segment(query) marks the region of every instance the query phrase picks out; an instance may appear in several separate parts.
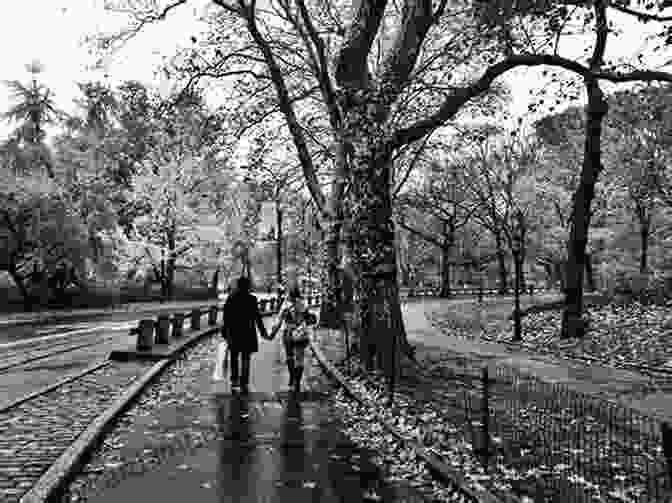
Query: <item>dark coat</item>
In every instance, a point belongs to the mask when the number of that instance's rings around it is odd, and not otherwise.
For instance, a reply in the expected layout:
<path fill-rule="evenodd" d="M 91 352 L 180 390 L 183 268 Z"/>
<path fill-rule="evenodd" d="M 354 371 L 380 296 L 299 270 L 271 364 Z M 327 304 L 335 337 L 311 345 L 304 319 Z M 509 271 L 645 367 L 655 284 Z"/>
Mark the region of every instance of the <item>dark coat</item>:
<path fill-rule="evenodd" d="M 229 342 L 231 351 L 252 353 L 257 352 L 259 348 L 257 332 L 257 327 L 264 336 L 266 332 L 259 310 L 257 299 L 254 295 L 247 293 L 235 293 L 228 297 L 224 307 L 224 326 L 223 335 Z"/>

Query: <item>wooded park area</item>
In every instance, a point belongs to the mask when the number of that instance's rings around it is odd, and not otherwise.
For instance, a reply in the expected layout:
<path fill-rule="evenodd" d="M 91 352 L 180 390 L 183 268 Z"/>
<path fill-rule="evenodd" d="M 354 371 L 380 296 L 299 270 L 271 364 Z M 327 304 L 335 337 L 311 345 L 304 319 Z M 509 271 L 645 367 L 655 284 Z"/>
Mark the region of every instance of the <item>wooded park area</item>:
<path fill-rule="evenodd" d="M 355 281 L 357 321 L 366 359 L 383 367 L 392 365 L 392 347 L 406 348 L 398 289 L 432 284 L 446 298 L 463 286 L 523 290 L 529 285 L 560 288 L 566 297 L 561 329 L 563 337 L 583 337 L 588 329 L 584 315 L 584 288 L 664 303 L 672 290 L 670 271 L 672 176 L 670 165 L 672 9 L 667 1 L 579 0 L 446 0 L 362 1 L 288 0 L 214 0 L 195 13 L 205 28 L 199 33 L 183 33 L 184 45 L 158 69 L 170 92 L 140 81 L 80 83 L 75 113 L 65 113 L 41 78 L 40 64 L 30 63 L 27 74 L 7 83 L 14 100 L 4 112 L 13 129 L 2 145 L 0 247 L 7 292 L 15 291 L 26 309 L 74 298 L 78 292 L 115 298 L 158 295 L 170 299 L 196 289 L 211 295 L 246 267 L 259 290 L 273 289 L 290 277 L 324 286 L 323 322 L 338 323 L 339 271 L 346 265 Z M 107 33 L 91 33 L 87 43 L 101 62 L 191 3 L 187 0 L 109 0 L 104 8 L 123 17 L 123 27 Z M 506 79 L 524 68 L 538 82 L 526 114 L 513 113 L 518 91 Z M 260 234 L 261 207 L 272 202 L 275 212 L 274 232 Z M 609 48 L 623 40 L 642 49 L 626 56 Z M 250 252 L 243 258 L 233 252 L 237 242 Z"/>

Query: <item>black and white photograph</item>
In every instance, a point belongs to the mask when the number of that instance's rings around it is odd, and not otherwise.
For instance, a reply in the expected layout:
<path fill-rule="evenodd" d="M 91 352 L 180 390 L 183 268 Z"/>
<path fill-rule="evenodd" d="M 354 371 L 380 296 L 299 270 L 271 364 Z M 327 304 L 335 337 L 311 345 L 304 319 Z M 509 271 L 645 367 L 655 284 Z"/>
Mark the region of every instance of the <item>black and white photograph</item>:
<path fill-rule="evenodd" d="M 672 0 L 5 0 L 0 3 L 0 399 L 0 503 L 630 503 L 672 503 Z"/>

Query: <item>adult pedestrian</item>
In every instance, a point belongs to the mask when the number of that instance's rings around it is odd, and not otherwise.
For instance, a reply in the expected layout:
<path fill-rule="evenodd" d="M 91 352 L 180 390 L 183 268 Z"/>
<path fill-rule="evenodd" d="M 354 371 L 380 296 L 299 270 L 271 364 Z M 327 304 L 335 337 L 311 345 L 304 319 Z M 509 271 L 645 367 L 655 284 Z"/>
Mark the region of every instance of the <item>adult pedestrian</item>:
<path fill-rule="evenodd" d="M 302 299 L 299 287 L 292 287 L 289 292 L 288 299 L 282 304 L 276 321 L 270 333 L 270 339 L 274 338 L 278 331 L 282 330 L 282 337 L 286 358 L 286 362 L 290 378 L 289 385 L 296 393 L 301 391 L 301 381 L 304 369 L 305 350 L 310 341 L 307 332 L 307 326 L 315 323 L 315 317 L 308 310 Z"/>
<path fill-rule="evenodd" d="M 262 337 L 269 338 L 259 311 L 257 297 L 250 293 L 251 285 L 249 278 L 243 276 L 238 279 L 236 290 L 227 298 L 224 308 L 224 324 L 223 335 L 229 344 L 230 352 L 230 375 L 232 388 L 238 388 L 245 393 L 249 390 L 251 355 L 258 351 L 258 345 L 257 328 Z"/>

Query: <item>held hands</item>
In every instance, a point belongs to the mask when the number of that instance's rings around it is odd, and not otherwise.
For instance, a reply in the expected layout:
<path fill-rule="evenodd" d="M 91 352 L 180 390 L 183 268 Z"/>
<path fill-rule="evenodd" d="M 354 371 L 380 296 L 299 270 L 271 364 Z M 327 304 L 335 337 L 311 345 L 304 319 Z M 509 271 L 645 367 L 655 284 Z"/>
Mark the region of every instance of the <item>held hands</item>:
<path fill-rule="evenodd" d="M 266 332 L 263 334 L 261 336 L 268 340 L 271 341 L 273 340 L 277 332 L 277 327 L 274 326 L 271 330 L 271 332 L 270 333 Z"/>

